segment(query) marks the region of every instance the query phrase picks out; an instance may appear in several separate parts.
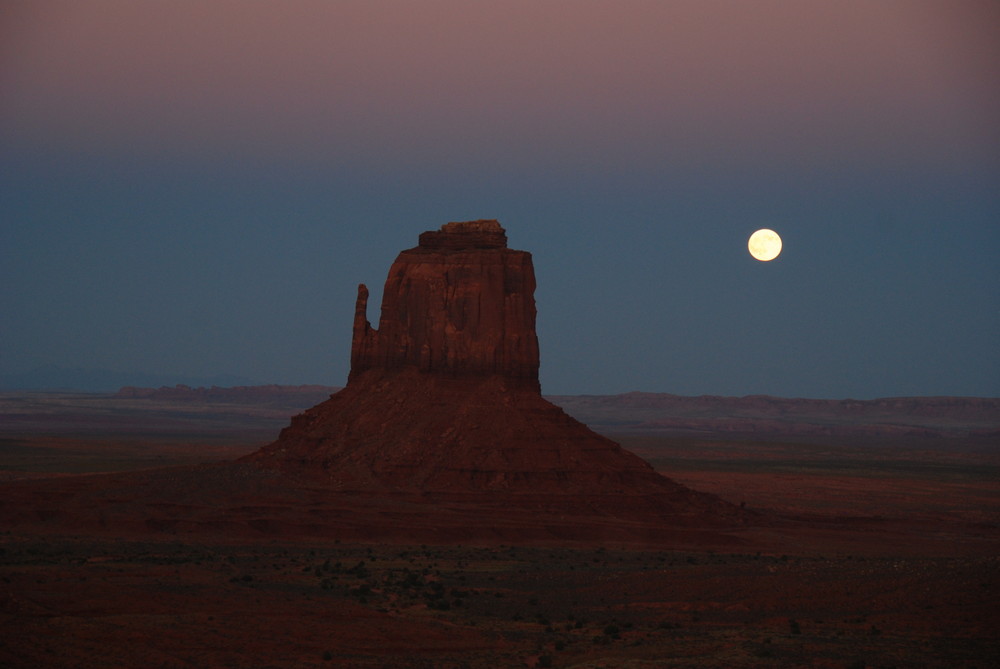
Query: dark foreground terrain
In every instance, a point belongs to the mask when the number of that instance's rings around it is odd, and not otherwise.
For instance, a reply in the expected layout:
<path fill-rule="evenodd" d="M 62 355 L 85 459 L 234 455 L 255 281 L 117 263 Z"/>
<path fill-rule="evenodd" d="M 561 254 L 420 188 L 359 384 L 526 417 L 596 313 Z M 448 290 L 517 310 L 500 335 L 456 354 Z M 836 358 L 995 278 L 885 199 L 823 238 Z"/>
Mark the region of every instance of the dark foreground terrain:
<path fill-rule="evenodd" d="M 765 520 L 736 532 L 728 545 L 625 546 L 609 542 L 414 543 L 325 539 L 271 531 L 188 535 L 165 527 L 146 527 L 132 534 L 36 523 L 0 528 L 0 666 L 7 667 L 421 667 L 993 667 L 999 658 L 1000 454 L 987 439 L 874 436 L 796 439 L 727 433 L 669 434 L 647 429 L 620 434 L 601 428 L 676 480 L 759 512 Z M 0 396 L 0 487 L 36 478 L 74 488 L 84 475 L 234 459 L 270 441 L 291 415 L 318 401 L 302 389 L 300 397 L 234 394 L 211 397 L 44 395 Z"/>
<path fill-rule="evenodd" d="M 3 667 L 287 667 L 291 666 L 416 667 L 768 667 L 990 667 L 999 655 L 996 557 L 951 557 L 735 554 L 526 547 L 419 546 L 276 543 L 241 545 L 7 537 L 2 548 Z"/>

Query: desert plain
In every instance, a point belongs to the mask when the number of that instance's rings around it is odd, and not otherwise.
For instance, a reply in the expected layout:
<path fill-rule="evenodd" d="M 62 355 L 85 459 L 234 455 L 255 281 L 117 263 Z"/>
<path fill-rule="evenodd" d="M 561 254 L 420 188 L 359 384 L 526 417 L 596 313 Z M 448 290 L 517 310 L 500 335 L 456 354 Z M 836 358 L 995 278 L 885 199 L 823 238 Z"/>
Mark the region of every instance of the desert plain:
<path fill-rule="evenodd" d="M 830 409 L 839 403 L 792 409 L 766 397 L 722 407 L 659 395 L 551 398 L 568 412 L 652 463 L 656 470 L 696 490 L 710 492 L 744 508 L 753 520 L 724 532 L 682 532 L 641 542 L 587 536 L 501 535 L 494 541 L 449 535 L 447 517 L 425 520 L 437 530 L 418 543 L 405 531 L 392 532 L 393 499 L 365 508 L 327 508 L 324 513 L 346 516 L 326 537 L 288 527 L 220 521 L 215 532 L 150 518 L 134 524 L 79 522 L 60 500 L 87 500 L 86 489 L 107 489 L 120 473 L 156 469 L 182 473 L 206 463 L 232 461 L 270 442 L 291 417 L 336 389 L 267 387 L 250 389 L 127 389 L 115 394 L 7 393 L 0 396 L 0 474 L 4 506 L 0 531 L 0 666 L 17 667 L 992 667 L 999 659 L 1000 459 L 995 438 L 995 402 L 946 411 L 883 406 L 850 419 Z M 137 501 L 121 498 L 113 504 L 130 509 Z"/>

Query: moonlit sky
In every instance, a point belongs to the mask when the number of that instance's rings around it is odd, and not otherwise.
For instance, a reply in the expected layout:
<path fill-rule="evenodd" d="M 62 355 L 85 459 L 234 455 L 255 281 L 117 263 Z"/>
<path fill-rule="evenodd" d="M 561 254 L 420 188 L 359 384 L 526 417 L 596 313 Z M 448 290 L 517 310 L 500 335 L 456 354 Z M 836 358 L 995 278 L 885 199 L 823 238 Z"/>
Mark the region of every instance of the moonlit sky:
<path fill-rule="evenodd" d="M 1000 3 L 958 0 L 402 1 L 7 0 L 0 12 L 0 385 L 25 387 L 38 379 L 94 390 L 98 372 L 179 382 L 230 378 L 257 383 L 345 383 L 356 287 L 362 281 L 372 290 L 368 319 L 377 324 L 382 285 L 395 255 L 447 221 L 498 218 L 512 246 L 534 255 L 543 391 L 552 394 L 652 392 L 833 398 L 915 395 L 1000 395 Z M 759 227 L 774 228 L 785 242 L 781 257 L 764 264 L 749 257 L 746 238 Z"/>

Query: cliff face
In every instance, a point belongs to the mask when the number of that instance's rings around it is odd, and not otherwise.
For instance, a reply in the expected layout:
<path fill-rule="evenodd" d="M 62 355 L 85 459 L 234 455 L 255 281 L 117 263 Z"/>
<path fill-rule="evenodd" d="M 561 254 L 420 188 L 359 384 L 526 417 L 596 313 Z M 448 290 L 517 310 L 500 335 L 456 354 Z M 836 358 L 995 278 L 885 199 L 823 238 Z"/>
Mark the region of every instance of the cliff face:
<path fill-rule="evenodd" d="M 534 273 L 530 253 L 507 249 L 505 232 L 495 220 L 447 224 L 438 231 L 421 233 L 418 247 L 401 252 L 394 262 L 385 285 L 378 330 L 372 328 L 367 318 L 367 287 L 360 285 L 355 312 L 349 384 L 367 370 L 398 370 L 412 367 L 422 372 L 458 376 L 486 376 L 499 375 L 538 389 L 539 350 L 535 332 Z"/>

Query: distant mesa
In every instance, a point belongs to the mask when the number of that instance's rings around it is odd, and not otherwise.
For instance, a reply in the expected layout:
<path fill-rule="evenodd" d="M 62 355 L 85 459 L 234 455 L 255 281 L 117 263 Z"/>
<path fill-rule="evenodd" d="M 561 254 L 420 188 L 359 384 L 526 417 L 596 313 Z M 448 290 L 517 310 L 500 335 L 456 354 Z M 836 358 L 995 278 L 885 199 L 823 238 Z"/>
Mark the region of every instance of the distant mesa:
<path fill-rule="evenodd" d="M 174 386 L 163 386 L 154 388 L 123 386 L 113 395 L 117 399 L 145 399 L 190 402 L 220 402 L 251 403 L 263 401 L 294 401 L 302 398 L 328 396 L 341 388 L 317 385 L 262 385 L 222 387 L 218 386 L 204 387 L 192 387 L 185 384 L 178 384 Z"/>

